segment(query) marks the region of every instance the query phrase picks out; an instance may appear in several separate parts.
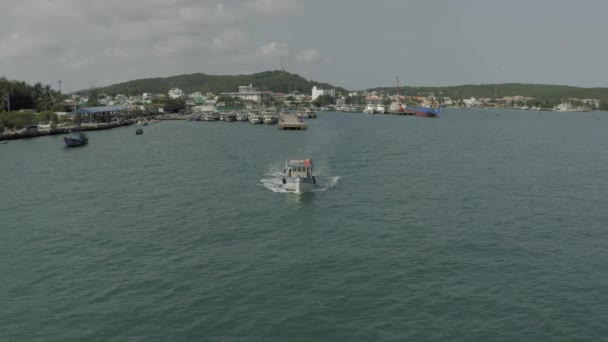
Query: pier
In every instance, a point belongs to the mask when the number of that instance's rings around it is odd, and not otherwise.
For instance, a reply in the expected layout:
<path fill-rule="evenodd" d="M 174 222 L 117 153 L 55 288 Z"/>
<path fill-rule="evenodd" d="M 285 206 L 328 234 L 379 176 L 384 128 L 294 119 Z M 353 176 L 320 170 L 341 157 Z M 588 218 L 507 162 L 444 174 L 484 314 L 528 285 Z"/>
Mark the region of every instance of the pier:
<path fill-rule="evenodd" d="M 298 118 L 297 115 L 293 114 L 282 114 L 280 116 L 278 128 L 281 130 L 305 130 L 307 129 L 307 125 Z"/>
<path fill-rule="evenodd" d="M 10 132 L 5 132 L 4 134 L 0 134 L 0 140 L 13 140 L 38 137 L 50 135 L 55 135 L 68 134 L 71 130 L 86 131 L 91 131 L 111 129 L 117 127 L 128 126 L 133 124 L 137 121 L 129 119 L 130 120 L 117 121 L 106 123 L 87 123 L 83 124 L 79 127 L 75 126 L 71 126 L 51 128 L 42 128 L 30 127 L 22 130 Z"/>

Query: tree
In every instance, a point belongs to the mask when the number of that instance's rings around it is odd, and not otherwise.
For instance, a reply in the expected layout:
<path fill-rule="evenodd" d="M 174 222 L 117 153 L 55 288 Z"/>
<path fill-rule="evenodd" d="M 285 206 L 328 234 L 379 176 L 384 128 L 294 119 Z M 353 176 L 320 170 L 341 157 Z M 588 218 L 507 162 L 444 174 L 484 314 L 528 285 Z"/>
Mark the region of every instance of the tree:
<path fill-rule="evenodd" d="M 181 111 L 185 110 L 185 103 L 184 99 L 178 98 L 174 99 L 170 98 L 165 101 L 164 106 L 165 111 L 171 113 L 178 113 Z"/>
<path fill-rule="evenodd" d="M 331 105 L 335 104 L 335 99 L 333 96 L 329 95 L 322 95 L 320 96 L 319 96 L 313 101 L 312 102 L 313 105 L 317 107 L 323 107 L 321 106 Z"/>
<path fill-rule="evenodd" d="M 90 92 L 89 93 L 89 98 L 86 106 L 93 107 L 99 106 L 99 98 L 98 100 L 99 95 L 99 91 L 95 88 L 91 88 Z"/>

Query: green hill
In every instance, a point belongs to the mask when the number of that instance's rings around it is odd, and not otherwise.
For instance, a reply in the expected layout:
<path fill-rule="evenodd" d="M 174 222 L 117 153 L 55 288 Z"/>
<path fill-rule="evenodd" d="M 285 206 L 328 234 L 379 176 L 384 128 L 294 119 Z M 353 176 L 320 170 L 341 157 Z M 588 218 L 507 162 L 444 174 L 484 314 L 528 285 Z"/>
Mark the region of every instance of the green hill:
<path fill-rule="evenodd" d="M 494 98 L 495 94 L 500 98 L 507 96 L 514 96 L 518 95 L 522 96 L 531 97 L 542 101 L 559 102 L 565 99 L 572 98 L 587 99 L 585 98 L 600 99 L 602 107 L 608 109 L 608 88 L 587 88 L 571 86 L 538 84 L 509 83 L 496 85 L 492 84 L 470 85 L 439 87 L 411 87 L 407 86 L 399 88 L 399 93 L 413 96 L 420 95 L 425 95 L 431 93 L 438 95 L 448 96 L 454 99 L 464 99 L 472 97 L 481 98 Z M 397 91 L 395 87 L 382 87 L 368 90 L 384 91 L 393 94 Z"/>
<path fill-rule="evenodd" d="M 247 75 L 211 75 L 199 73 L 160 78 L 150 78 L 134 80 L 96 89 L 100 93 L 112 95 L 119 94 L 134 95 L 146 92 L 157 93 L 165 93 L 172 88 L 179 88 L 188 93 L 199 91 L 204 93 L 209 92 L 217 93 L 224 92 L 233 92 L 238 91 L 238 87 L 251 84 L 259 90 L 288 93 L 295 91 L 299 91 L 306 94 L 310 93 L 313 86 L 324 88 L 335 88 L 337 92 L 347 92 L 342 88 L 333 86 L 329 84 L 312 81 L 307 80 L 301 76 L 283 71 L 268 71 Z M 86 93 L 90 90 L 82 90 L 77 93 Z"/>

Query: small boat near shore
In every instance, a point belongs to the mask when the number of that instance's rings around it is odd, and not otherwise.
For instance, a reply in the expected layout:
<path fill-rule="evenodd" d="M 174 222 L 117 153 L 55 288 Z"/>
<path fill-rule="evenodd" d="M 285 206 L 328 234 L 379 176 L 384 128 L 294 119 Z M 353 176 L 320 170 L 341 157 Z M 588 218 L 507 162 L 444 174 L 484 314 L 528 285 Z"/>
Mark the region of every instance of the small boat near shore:
<path fill-rule="evenodd" d="M 143 134 L 143 130 L 142 128 L 138 128 L 136 131 L 136 135 L 140 135 Z"/>
<path fill-rule="evenodd" d="M 243 122 L 248 121 L 248 114 L 245 112 L 240 112 L 236 114 L 236 121 Z"/>
<path fill-rule="evenodd" d="M 8 142 L 8 140 L 2 140 L 1 142 L 0 140 L 0 144 L 7 144 Z"/>
<path fill-rule="evenodd" d="M 88 144 L 88 138 L 86 134 L 82 132 L 73 132 L 68 135 L 68 136 L 64 137 L 64 142 L 66 147 L 74 147 L 83 146 L 87 144 Z"/>
<path fill-rule="evenodd" d="M 228 122 L 232 122 L 236 121 L 237 114 L 234 112 L 229 112 L 224 114 L 224 121 Z"/>
<path fill-rule="evenodd" d="M 311 190 L 316 186 L 316 179 L 313 172 L 313 165 L 312 160 L 308 159 L 304 160 L 286 160 L 285 165 L 284 174 L 282 179 L 282 183 L 285 190 L 299 194 L 306 191 Z"/>

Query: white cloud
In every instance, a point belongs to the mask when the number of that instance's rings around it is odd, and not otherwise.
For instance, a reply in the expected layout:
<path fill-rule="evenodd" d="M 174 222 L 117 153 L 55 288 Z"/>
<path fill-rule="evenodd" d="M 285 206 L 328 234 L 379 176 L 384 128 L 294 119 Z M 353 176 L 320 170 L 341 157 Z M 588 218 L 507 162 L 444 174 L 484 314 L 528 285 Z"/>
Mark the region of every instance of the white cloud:
<path fill-rule="evenodd" d="M 297 62 L 301 63 L 310 64 L 317 63 L 321 62 L 321 53 L 316 49 L 306 49 L 301 51 L 300 51 L 296 54 L 295 58 Z"/>
<path fill-rule="evenodd" d="M 211 45 L 214 51 L 225 52 L 233 52 L 242 51 L 246 46 L 248 39 L 246 35 L 241 31 L 237 29 L 227 29 L 222 32 L 212 40 L 212 44 Z"/>
<path fill-rule="evenodd" d="M 275 59 L 280 57 L 284 57 L 289 55 L 289 46 L 285 43 L 278 43 L 274 41 L 270 43 L 257 48 L 254 55 L 257 60 L 264 61 Z"/>

